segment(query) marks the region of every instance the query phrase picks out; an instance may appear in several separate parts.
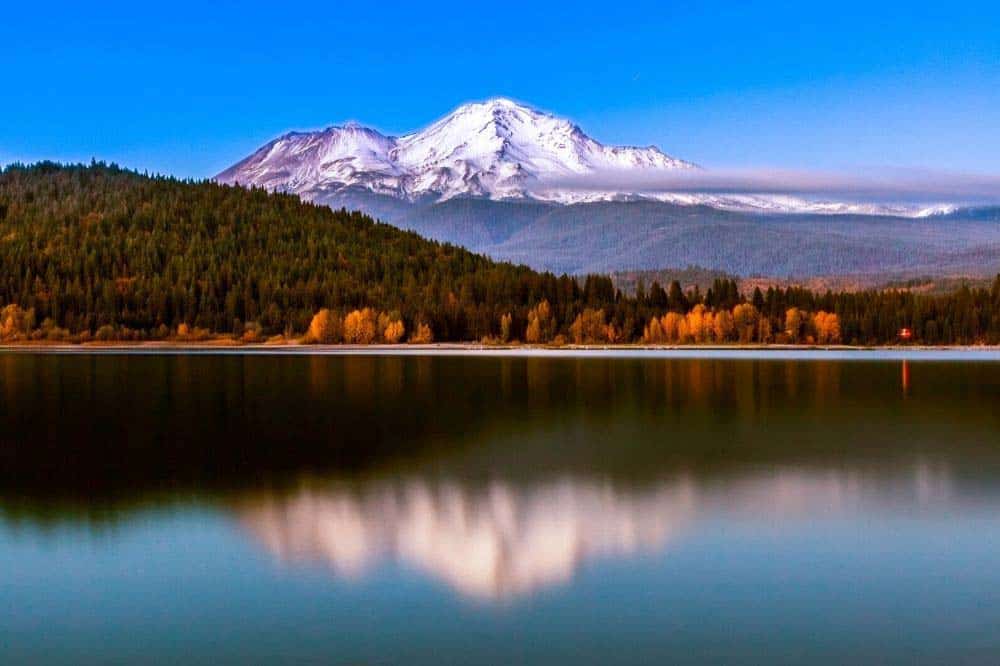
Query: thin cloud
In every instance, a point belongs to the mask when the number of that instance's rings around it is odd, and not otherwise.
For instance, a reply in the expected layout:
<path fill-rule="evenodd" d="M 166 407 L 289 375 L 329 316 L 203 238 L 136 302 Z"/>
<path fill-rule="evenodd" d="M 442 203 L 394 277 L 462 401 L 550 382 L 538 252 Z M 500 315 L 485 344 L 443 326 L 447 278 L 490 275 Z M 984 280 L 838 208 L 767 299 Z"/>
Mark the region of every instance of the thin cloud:
<path fill-rule="evenodd" d="M 646 173 L 605 171 L 594 174 L 544 180 L 546 186 L 583 191 L 623 191 L 653 193 L 684 193 L 750 195 L 789 195 L 863 201 L 882 201 L 905 202 L 930 201 L 975 204 L 1000 203 L 1000 176 L 905 169 L 861 170 L 849 173 L 763 169 L 681 170 L 671 173 Z"/>

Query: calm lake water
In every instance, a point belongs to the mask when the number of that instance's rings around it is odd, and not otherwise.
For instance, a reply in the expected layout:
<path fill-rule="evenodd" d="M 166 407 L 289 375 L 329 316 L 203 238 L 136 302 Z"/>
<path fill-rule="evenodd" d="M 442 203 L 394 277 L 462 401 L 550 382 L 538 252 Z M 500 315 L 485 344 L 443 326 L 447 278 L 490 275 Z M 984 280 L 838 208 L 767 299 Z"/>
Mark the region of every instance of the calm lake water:
<path fill-rule="evenodd" d="M 451 663 L 1000 663 L 1000 363 L 994 361 L 454 356 L 74 355 L 0 354 L 0 663 L 236 662 Z"/>

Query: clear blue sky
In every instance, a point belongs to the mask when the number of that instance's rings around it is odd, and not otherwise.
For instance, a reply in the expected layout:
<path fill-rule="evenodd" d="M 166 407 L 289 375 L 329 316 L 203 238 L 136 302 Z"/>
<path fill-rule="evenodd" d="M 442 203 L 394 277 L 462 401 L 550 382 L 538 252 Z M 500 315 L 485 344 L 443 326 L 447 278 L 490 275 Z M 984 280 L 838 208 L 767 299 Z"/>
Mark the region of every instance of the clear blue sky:
<path fill-rule="evenodd" d="M 0 43 L 4 48 L 0 110 L 0 161 L 109 159 L 140 169 L 197 177 L 210 176 L 285 130 L 315 128 L 352 118 L 395 134 L 419 128 L 465 101 L 505 95 L 573 119 L 599 141 L 658 145 L 669 153 L 710 166 L 741 167 L 834 168 L 894 166 L 1000 173 L 1000 2 L 839 2 L 835 3 L 595 2 L 552 3 L 474 2 L 201 2 L 11 2 L 0 15 Z"/>

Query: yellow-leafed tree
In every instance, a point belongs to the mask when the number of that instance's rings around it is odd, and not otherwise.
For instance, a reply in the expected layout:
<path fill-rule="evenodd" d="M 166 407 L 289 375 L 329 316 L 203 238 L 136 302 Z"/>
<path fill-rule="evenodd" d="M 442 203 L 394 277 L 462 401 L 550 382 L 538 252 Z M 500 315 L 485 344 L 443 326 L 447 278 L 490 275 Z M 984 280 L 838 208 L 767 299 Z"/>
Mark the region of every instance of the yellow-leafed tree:
<path fill-rule="evenodd" d="M 372 344 L 376 339 L 377 333 L 375 312 L 370 308 L 365 308 L 362 310 L 354 310 L 345 317 L 343 325 L 343 337 L 345 342 L 349 344 Z"/>
<path fill-rule="evenodd" d="M 654 315 L 644 329 L 643 336 L 643 342 L 646 344 L 660 344 L 665 342 L 664 334 L 659 320 Z"/>
<path fill-rule="evenodd" d="M 588 309 L 577 316 L 570 328 L 570 334 L 575 344 L 591 344 L 607 341 L 609 332 L 605 323 L 605 314 L 603 310 Z"/>
<path fill-rule="evenodd" d="M 748 343 L 753 342 L 758 326 L 758 319 L 759 315 L 756 309 L 753 305 L 746 303 L 735 305 L 732 314 L 739 342 L 744 343 Z"/>
<path fill-rule="evenodd" d="M 528 323 L 525 335 L 525 341 L 531 344 L 538 344 L 547 342 L 551 340 L 554 333 L 554 321 L 552 316 L 550 304 L 547 300 L 543 300 L 528 311 Z"/>
<path fill-rule="evenodd" d="M 500 340 L 503 344 L 509 342 L 511 336 L 512 318 L 511 313 L 506 313 L 500 316 Z"/>
<path fill-rule="evenodd" d="M 816 331 L 818 344 L 838 344 L 841 340 L 841 331 L 838 316 L 834 313 L 828 313 L 824 311 L 819 311 L 813 317 L 813 325 Z"/>
<path fill-rule="evenodd" d="M 799 343 L 803 338 L 804 329 L 807 322 L 806 314 L 797 308 L 793 307 L 786 310 L 785 317 L 785 332 L 788 336 L 791 343 Z"/>

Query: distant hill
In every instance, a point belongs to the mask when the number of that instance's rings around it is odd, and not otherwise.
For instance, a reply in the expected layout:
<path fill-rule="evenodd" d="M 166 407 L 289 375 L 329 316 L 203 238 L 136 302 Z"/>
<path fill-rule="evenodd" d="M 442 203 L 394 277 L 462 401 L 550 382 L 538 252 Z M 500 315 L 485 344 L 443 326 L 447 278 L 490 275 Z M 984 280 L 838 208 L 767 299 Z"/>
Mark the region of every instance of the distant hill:
<path fill-rule="evenodd" d="M 651 201 L 611 201 L 561 205 L 538 202 L 457 198 L 438 203 L 427 202 L 409 203 L 356 190 L 317 198 L 317 202 L 366 210 L 380 219 L 430 238 L 456 243 L 500 260 L 527 264 L 537 269 L 574 273 L 634 271 L 693 265 L 740 276 L 806 277 L 842 275 L 949 275 L 992 276 L 1000 269 L 1000 208 L 961 209 L 952 213 L 919 218 L 867 215 L 764 214 L 722 210 L 708 206 L 682 205 Z"/>

